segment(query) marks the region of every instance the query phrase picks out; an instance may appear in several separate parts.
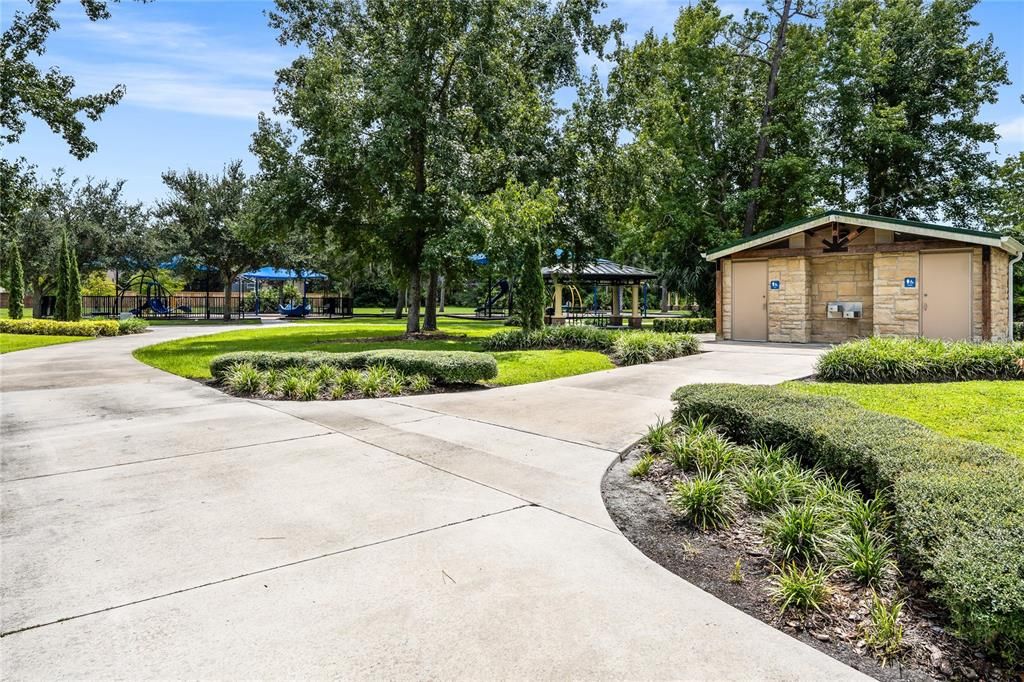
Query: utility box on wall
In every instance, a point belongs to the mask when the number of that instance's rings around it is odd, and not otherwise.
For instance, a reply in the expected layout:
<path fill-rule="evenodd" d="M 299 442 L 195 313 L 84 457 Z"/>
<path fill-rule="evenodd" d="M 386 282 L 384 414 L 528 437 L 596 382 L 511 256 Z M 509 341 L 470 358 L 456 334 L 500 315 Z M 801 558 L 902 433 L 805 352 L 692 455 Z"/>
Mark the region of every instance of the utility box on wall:
<path fill-rule="evenodd" d="M 827 302 L 827 319 L 860 319 L 863 314 L 863 302 Z"/>

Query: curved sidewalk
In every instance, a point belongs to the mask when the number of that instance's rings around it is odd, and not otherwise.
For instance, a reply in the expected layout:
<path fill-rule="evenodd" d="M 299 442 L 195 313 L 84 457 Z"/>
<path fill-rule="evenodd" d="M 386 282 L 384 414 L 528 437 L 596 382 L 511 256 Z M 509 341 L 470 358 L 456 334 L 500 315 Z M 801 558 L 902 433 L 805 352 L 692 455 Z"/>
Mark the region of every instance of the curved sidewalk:
<path fill-rule="evenodd" d="M 3 523 L 0 661 L 4 678 L 441 678 L 856 679 L 859 673 L 715 599 L 648 560 L 618 533 L 604 509 L 599 484 L 607 465 L 660 415 L 668 416 L 670 391 L 683 383 L 714 381 L 776 382 L 809 374 L 816 349 L 716 344 L 700 356 L 524 386 L 476 392 L 369 401 L 299 403 L 240 400 L 136 362 L 130 350 L 166 339 L 221 330 L 164 327 L 144 336 L 103 339 L 12 353 L 0 357 Z"/>

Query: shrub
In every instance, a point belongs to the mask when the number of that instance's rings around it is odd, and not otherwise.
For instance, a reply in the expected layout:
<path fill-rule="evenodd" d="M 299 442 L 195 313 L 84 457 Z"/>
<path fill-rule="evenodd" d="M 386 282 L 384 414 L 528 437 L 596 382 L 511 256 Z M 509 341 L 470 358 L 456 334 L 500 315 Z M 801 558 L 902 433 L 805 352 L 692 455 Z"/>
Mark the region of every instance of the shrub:
<path fill-rule="evenodd" d="M 629 331 L 620 333 L 614 339 L 611 349 L 612 357 L 618 362 L 625 365 L 642 364 L 695 354 L 699 352 L 700 342 L 691 334 L 662 334 L 645 331 Z"/>
<path fill-rule="evenodd" d="M 929 339 L 870 338 L 842 344 L 831 349 L 819 358 L 816 369 L 818 380 L 834 382 L 891 383 L 1009 379 L 1024 379 L 1024 370 L 1018 365 L 1018 360 L 1024 359 L 1024 343 L 996 342 L 989 343 L 951 342 Z"/>
<path fill-rule="evenodd" d="M 655 318 L 653 321 L 654 332 L 681 333 L 711 333 L 715 332 L 715 320 L 712 318 Z"/>
<path fill-rule="evenodd" d="M 211 362 L 211 373 L 215 379 L 221 379 L 231 366 L 239 362 L 248 362 L 260 370 L 296 367 L 314 368 L 328 364 L 337 369 L 361 369 L 374 365 L 385 365 L 408 374 L 422 374 L 438 384 L 473 383 L 494 378 L 497 374 L 497 363 L 490 354 L 465 351 L 427 351 L 394 349 L 344 353 L 333 353 L 317 351 L 293 352 L 258 352 L 246 351 L 229 353 L 215 357 Z"/>
<path fill-rule="evenodd" d="M 684 519 L 697 528 L 703 530 L 722 528 L 728 526 L 734 516 L 734 506 L 732 498 L 732 492 L 723 476 L 719 473 L 709 474 L 701 473 L 696 477 L 687 481 L 680 481 L 676 483 L 674 492 L 669 499 L 670 504 Z"/>
<path fill-rule="evenodd" d="M 970 641 L 1002 655 L 1011 663 L 1024 659 L 1024 499 L 1024 461 L 994 447 L 945 436 L 912 421 L 866 410 L 845 399 L 806 395 L 773 387 L 714 384 L 686 386 L 675 391 L 677 419 L 687 419 L 697 415 L 709 415 L 729 436 L 744 444 L 762 441 L 770 447 L 787 445 L 802 457 L 833 472 L 852 476 L 870 494 L 877 494 L 891 513 L 896 549 L 909 566 L 919 571 L 931 589 L 931 596 L 948 609 L 954 628 Z"/>
<path fill-rule="evenodd" d="M 0 333 L 43 335 L 74 336 L 94 337 L 99 336 L 116 336 L 119 332 L 119 321 L 109 320 L 83 321 L 62 321 L 32 318 L 15 320 L 0 319 Z"/>
<path fill-rule="evenodd" d="M 794 564 L 787 564 L 782 566 L 773 579 L 772 596 L 783 612 L 790 608 L 795 608 L 803 610 L 820 610 L 827 601 L 830 594 L 827 582 L 828 576 L 826 569 L 812 566 L 807 566 L 800 568 Z"/>
<path fill-rule="evenodd" d="M 124 335 L 143 333 L 148 330 L 148 322 L 142 318 L 128 318 L 118 321 L 118 335 Z"/>
<path fill-rule="evenodd" d="M 1013 336 L 1014 340 L 1019 341 L 1024 341 L 1024 321 L 1017 321 L 1013 323 Z"/>

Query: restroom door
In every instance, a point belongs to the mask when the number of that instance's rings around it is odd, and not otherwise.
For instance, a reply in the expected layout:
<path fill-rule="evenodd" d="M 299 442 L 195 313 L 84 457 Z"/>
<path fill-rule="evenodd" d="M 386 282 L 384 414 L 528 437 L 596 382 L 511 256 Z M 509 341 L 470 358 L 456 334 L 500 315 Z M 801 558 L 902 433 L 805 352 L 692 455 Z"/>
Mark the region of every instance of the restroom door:
<path fill-rule="evenodd" d="M 767 341 L 767 261 L 734 261 L 732 265 L 732 336 L 733 340 Z"/>
<path fill-rule="evenodd" d="M 971 336 L 971 307 L 972 297 L 971 274 L 971 252 L 939 253 L 921 253 L 921 335 L 927 338 L 954 340 L 969 340 Z"/>

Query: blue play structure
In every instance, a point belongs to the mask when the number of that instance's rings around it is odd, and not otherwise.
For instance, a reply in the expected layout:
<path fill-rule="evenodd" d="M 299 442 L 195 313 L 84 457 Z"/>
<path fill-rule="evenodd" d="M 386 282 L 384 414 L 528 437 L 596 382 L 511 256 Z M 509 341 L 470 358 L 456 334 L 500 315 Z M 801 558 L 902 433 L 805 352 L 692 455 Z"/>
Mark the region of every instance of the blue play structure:
<path fill-rule="evenodd" d="M 261 283 L 270 282 L 281 282 L 293 280 L 301 280 L 303 287 L 301 305 L 296 305 L 294 301 L 289 301 L 285 304 L 279 304 L 278 311 L 282 316 L 296 318 L 304 317 L 312 312 L 312 308 L 308 303 L 306 297 L 306 282 L 313 280 L 328 280 L 327 275 L 318 272 L 274 268 L 269 266 L 242 274 L 241 279 L 253 282 L 255 289 L 255 314 L 260 314 L 260 299 L 259 292 Z"/>
<path fill-rule="evenodd" d="M 311 312 L 311 308 L 308 304 L 304 303 L 297 306 L 293 305 L 287 306 L 283 305 L 279 305 L 279 310 L 280 314 L 286 317 L 290 317 L 299 318 L 304 317 Z"/>

